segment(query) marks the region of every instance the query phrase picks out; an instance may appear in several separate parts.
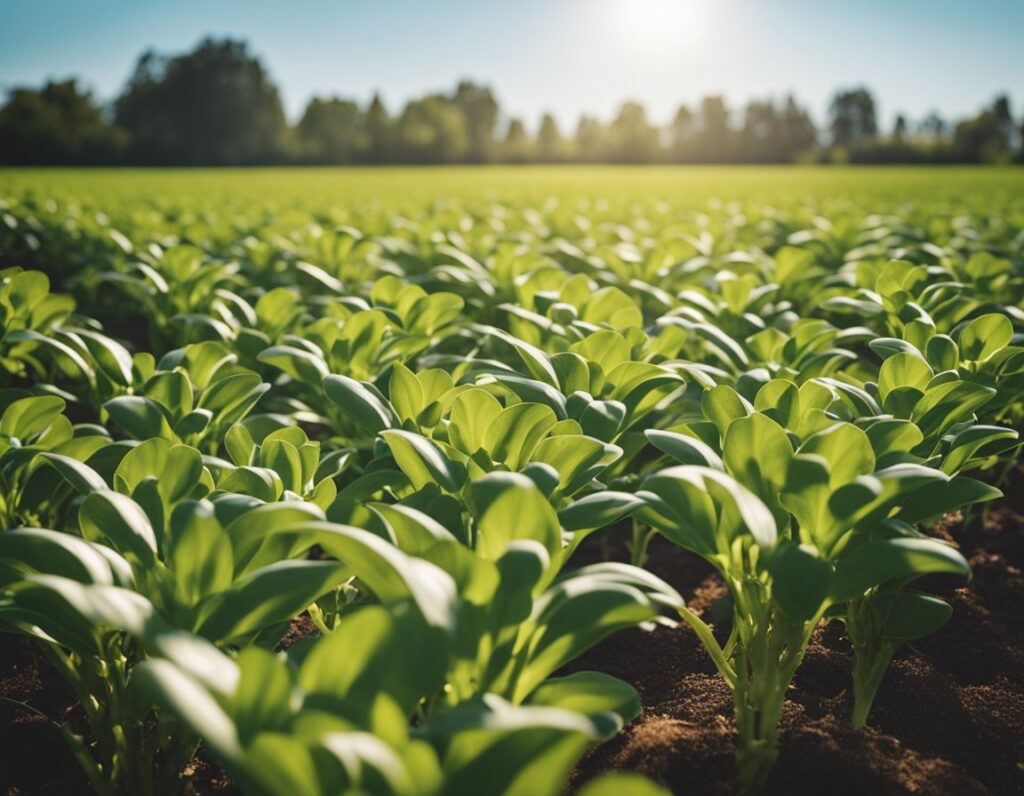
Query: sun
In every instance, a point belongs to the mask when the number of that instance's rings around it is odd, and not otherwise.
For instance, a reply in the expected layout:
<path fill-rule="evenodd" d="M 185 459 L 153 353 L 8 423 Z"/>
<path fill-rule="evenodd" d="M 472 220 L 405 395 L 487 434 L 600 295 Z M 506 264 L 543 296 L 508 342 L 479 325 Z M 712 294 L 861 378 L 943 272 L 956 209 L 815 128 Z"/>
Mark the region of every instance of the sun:
<path fill-rule="evenodd" d="M 653 54 L 684 45 L 693 41 L 706 29 L 706 0 L 604 0 L 607 21 L 616 36 L 620 36 L 623 42 L 639 50 Z"/>

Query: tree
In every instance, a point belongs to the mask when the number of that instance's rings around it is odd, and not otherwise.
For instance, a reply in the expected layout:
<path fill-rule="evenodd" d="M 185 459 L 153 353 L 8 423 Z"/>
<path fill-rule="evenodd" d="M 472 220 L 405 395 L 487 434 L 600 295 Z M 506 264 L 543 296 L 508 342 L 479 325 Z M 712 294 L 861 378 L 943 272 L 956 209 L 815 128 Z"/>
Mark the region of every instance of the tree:
<path fill-rule="evenodd" d="M 509 122 L 506 133 L 501 145 L 502 160 L 512 163 L 524 163 L 529 161 L 531 156 L 530 140 L 522 120 L 518 118 L 512 118 Z"/>
<path fill-rule="evenodd" d="M 787 160 L 792 160 L 815 147 L 818 141 L 818 132 L 810 113 L 804 108 L 800 107 L 795 98 L 790 93 L 786 98 L 782 114 L 782 122 L 784 133 Z"/>
<path fill-rule="evenodd" d="M 115 106 L 117 122 L 132 134 L 132 151 L 136 159 L 147 163 L 236 165 L 271 162 L 279 158 L 286 125 L 278 92 L 259 60 L 249 54 L 246 43 L 240 41 L 204 39 L 192 53 L 171 57 L 161 56 L 149 50 L 140 58 L 133 74 Z"/>
<path fill-rule="evenodd" d="M 993 121 L 1001 140 L 1001 148 L 1008 153 L 1012 150 L 1016 132 L 1008 95 L 998 95 L 992 106 Z"/>
<path fill-rule="evenodd" d="M 629 163 L 649 162 L 658 158 L 660 151 L 659 131 L 648 122 L 643 104 L 627 101 L 622 106 L 609 128 L 611 159 L 618 162 Z"/>
<path fill-rule="evenodd" d="M 898 114 L 895 121 L 892 137 L 894 142 L 900 144 L 904 143 L 907 137 L 909 126 L 906 117 L 902 114 Z"/>
<path fill-rule="evenodd" d="M 693 140 L 695 133 L 695 122 L 693 112 L 686 106 L 681 104 L 668 130 L 668 147 L 671 160 L 678 162 L 685 162 L 692 157 Z"/>
<path fill-rule="evenodd" d="M 467 161 L 475 163 L 485 162 L 490 159 L 493 153 L 494 141 L 494 129 L 497 121 L 499 108 L 490 88 L 467 81 L 463 81 L 458 85 L 452 101 L 464 116 L 468 138 Z"/>
<path fill-rule="evenodd" d="M 937 143 L 944 138 L 948 127 L 945 121 L 936 111 L 932 111 L 922 120 L 918 126 L 919 133 L 933 143 Z"/>
<path fill-rule="evenodd" d="M 745 109 L 743 126 L 739 134 L 741 146 L 735 154 L 736 158 L 747 161 L 780 163 L 792 161 L 816 145 L 817 132 L 809 113 L 799 106 L 792 95 L 788 95 L 780 105 L 771 99 L 750 101 Z"/>
<path fill-rule="evenodd" d="M 987 108 L 974 118 L 959 122 L 954 129 L 952 148 L 954 156 L 957 160 L 968 162 L 1006 162 L 1012 159 L 1013 151 L 1013 120 L 1007 96 L 1000 96 Z"/>
<path fill-rule="evenodd" d="M 576 160 L 589 163 L 604 161 L 608 146 L 606 130 L 597 118 L 587 115 L 581 115 L 576 129 L 575 140 Z"/>
<path fill-rule="evenodd" d="M 730 160 L 734 154 L 732 131 L 729 124 L 729 112 L 722 96 L 709 96 L 702 99 L 696 122 L 696 133 L 694 141 L 694 148 L 696 159 L 705 162 L 720 162 Z"/>
<path fill-rule="evenodd" d="M 565 145 L 555 119 L 550 113 L 544 113 L 541 122 L 537 137 L 537 143 L 538 159 L 542 162 L 556 162 L 562 160 L 565 154 Z"/>
<path fill-rule="evenodd" d="M 357 162 L 366 155 L 370 142 L 366 127 L 366 118 L 355 102 L 337 98 L 323 99 L 315 98 L 310 101 L 296 130 L 301 157 L 307 161 L 323 164 L 340 164 Z"/>
<path fill-rule="evenodd" d="M 49 82 L 40 90 L 18 88 L 11 91 L 6 103 L 0 111 L 0 157 L 5 163 L 27 165 L 56 165 L 108 163 L 120 156 L 126 142 L 125 131 L 107 124 L 100 107 L 96 105 L 88 92 L 79 89 L 74 79 L 61 82 Z"/>
<path fill-rule="evenodd" d="M 397 122 L 396 154 L 398 162 L 428 163 L 433 164 L 460 162 L 464 160 L 468 152 L 469 140 L 465 118 L 458 108 L 445 97 L 439 94 L 408 102 Z"/>
<path fill-rule="evenodd" d="M 837 92 L 830 105 L 830 126 L 833 146 L 849 147 L 867 139 L 874 138 L 878 133 L 874 98 L 865 87 Z"/>
<path fill-rule="evenodd" d="M 747 104 L 744 114 L 744 123 L 740 135 L 742 145 L 738 154 L 740 159 L 761 162 L 773 162 L 786 159 L 782 120 L 777 113 L 773 100 L 754 100 Z"/>
<path fill-rule="evenodd" d="M 379 94 L 375 92 L 365 114 L 365 126 L 368 142 L 366 157 L 367 162 L 378 164 L 390 162 L 393 156 L 393 142 L 394 132 L 392 120 Z"/>

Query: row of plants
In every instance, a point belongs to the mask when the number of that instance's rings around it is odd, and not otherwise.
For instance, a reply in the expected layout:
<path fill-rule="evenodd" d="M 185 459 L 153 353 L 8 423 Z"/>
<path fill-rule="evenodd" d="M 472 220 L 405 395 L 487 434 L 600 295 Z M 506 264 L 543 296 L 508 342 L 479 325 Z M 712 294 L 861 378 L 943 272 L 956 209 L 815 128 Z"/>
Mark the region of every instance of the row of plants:
<path fill-rule="evenodd" d="M 838 621 L 852 644 L 850 722 L 862 728 L 895 650 L 942 627 L 952 609 L 918 585 L 927 574 L 971 576 L 962 554 L 925 531 L 944 513 L 983 511 L 1017 460 L 1024 409 L 1024 232 L 994 218 L 841 215 L 834 219 L 761 207 L 720 207 L 680 219 L 662 205 L 631 209 L 622 224 L 610 208 L 450 203 L 401 218 L 372 207 L 359 218 L 327 219 L 267 211 L 121 207 L 118 226 L 74 202 L 5 200 L 1 246 L 38 266 L 0 270 L 0 625 L 34 638 L 80 699 L 89 732 L 62 729 L 97 793 L 172 792 L 201 742 L 247 793 L 559 793 L 582 755 L 640 713 L 640 698 L 630 685 L 599 672 L 564 673 L 566 665 L 619 629 L 681 623 L 695 632 L 735 699 L 738 782 L 748 792 L 763 786 L 778 752 L 778 726 L 786 691 L 818 626 Z M 656 534 L 711 563 L 729 591 L 710 624 L 644 565 Z M 573 554 L 593 535 L 624 538 L 632 561 L 578 566 Z M 656 792 L 650 782 L 616 779 L 592 784 L 593 792 Z M 284 648 L 282 637 L 302 614 L 317 631 Z"/>

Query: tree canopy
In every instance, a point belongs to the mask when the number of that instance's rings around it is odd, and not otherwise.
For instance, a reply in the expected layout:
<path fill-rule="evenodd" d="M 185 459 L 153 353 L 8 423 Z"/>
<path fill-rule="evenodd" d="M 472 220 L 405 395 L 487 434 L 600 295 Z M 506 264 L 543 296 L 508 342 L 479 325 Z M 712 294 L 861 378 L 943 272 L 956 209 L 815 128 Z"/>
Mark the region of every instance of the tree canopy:
<path fill-rule="evenodd" d="M 272 162 L 280 159 L 286 123 L 278 91 L 258 58 L 249 54 L 247 44 L 238 41 L 206 39 L 191 53 L 170 57 L 148 51 L 141 56 L 124 91 L 115 103 L 115 119 L 131 136 L 130 157 L 140 162 L 182 165 L 238 165 Z"/>
<path fill-rule="evenodd" d="M 242 41 L 206 38 L 189 53 L 167 56 L 148 50 L 138 60 L 121 94 L 107 108 L 72 80 L 12 89 L 0 111 L 0 161 L 13 164 L 83 164 L 232 165 L 288 163 L 329 164 L 540 162 L 689 163 L 827 161 L 856 162 L 1024 162 L 1024 120 L 1015 119 L 1009 97 L 999 96 L 972 118 L 947 121 L 934 112 L 917 122 L 900 113 L 889 134 L 881 132 L 874 95 L 864 86 L 836 91 L 822 129 L 794 96 L 755 98 L 739 109 L 722 96 L 705 96 L 695 103 L 680 105 L 668 125 L 658 126 L 640 101 L 625 101 L 608 122 L 586 113 L 566 134 L 554 113 L 545 113 L 534 128 L 521 117 L 506 117 L 491 86 L 462 79 L 452 91 L 411 99 L 393 115 L 377 93 L 367 105 L 346 97 L 312 97 L 294 127 L 287 123 L 278 89 L 260 59 Z"/>

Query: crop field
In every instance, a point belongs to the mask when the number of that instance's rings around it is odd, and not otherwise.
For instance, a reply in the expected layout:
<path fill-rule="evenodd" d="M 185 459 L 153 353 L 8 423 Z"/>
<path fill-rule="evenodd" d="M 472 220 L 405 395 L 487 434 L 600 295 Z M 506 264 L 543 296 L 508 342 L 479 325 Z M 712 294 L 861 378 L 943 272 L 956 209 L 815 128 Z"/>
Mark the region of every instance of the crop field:
<path fill-rule="evenodd" d="M 1013 793 L 1024 785 L 1024 477 L 1024 170 L 1019 168 L 481 167 L 440 169 L 0 170 L 0 777 L 8 793 L 510 796 L 784 793 Z"/>

